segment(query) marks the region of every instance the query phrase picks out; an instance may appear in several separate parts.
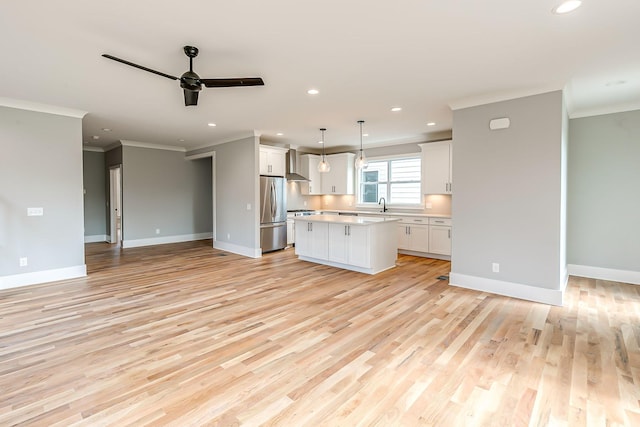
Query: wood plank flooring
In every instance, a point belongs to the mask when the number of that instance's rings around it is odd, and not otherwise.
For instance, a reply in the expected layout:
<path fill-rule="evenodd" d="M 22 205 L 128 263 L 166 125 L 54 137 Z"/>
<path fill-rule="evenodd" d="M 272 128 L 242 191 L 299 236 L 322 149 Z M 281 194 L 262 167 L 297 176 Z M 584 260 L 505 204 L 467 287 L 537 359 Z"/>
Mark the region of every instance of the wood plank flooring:
<path fill-rule="evenodd" d="M 0 425 L 77 426 L 423 426 L 555 426 L 640 425 L 640 286 L 571 277 L 564 307 L 554 307 L 452 287 L 436 277 L 449 273 L 449 262 L 401 255 L 395 269 L 373 276 L 297 261 L 291 249 L 268 254 L 260 259 L 250 259 L 211 249 L 211 240 L 122 250 L 103 244 L 87 244 L 88 278 L 0 291 Z"/>

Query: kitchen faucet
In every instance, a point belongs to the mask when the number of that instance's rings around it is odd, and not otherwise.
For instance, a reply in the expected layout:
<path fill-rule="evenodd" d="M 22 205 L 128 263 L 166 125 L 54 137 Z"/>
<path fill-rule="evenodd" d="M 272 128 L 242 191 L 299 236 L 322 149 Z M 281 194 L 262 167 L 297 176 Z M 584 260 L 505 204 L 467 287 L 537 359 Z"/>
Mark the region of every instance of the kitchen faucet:
<path fill-rule="evenodd" d="M 381 197 L 379 200 L 378 204 L 380 205 L 382 202 L 383 206 L 383 211 L 381 212 L 386 212 L 387 210 L 386 205 L 386 201 L 384 197 Z"/>

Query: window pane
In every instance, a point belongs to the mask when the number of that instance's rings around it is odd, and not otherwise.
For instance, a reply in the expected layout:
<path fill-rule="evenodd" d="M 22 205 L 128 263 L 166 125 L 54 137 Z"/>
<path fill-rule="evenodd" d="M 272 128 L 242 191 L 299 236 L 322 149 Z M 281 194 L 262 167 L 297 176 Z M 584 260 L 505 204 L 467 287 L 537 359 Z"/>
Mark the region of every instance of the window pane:
<path fill-rule="evenodd" d="M 370 162 L 368 167 L 365 172 L 367 173 L 372 172 L 378 172 L 378 182 L 386 182 L 388 179 L 387 166 L 388 164 L 385 160 L 384 162 L 378 161 L 373 161 L 375 162 Z"/>
<path fill-rule="evenodd" d="M 391 182 L 400 181 L 420 181 L 420 158 L 415 158 L 413 159 L 404 159 L 391 161 Z"/>
<path fill-rule="evenodd" d="M 378 184 L 363 184 L 362 189 L 362 193 L 361 202 L 366 203 L 374 203 L 378 201 Z"/>
<path fill-rule="evenodd" d="M 417 204 L 421 202 L 420 187 L 420 182 L 416 183 L 391 183 L 391 189 L 390 204 Z"/>

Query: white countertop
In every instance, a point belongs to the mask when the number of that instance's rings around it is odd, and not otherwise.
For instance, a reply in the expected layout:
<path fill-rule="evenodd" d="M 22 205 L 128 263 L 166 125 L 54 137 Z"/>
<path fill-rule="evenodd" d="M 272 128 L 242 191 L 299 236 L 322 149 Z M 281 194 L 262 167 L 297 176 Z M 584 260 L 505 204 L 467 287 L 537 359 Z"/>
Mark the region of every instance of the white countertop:
<path fill-rule="evenodd" d="M 307 216 L 300 216 L 294 217 L 294 220 L 299 221 L 337 223 L 351 225 L 368 225 L 385 222 L 399 221 L 399 218 L 378 216 L 364 216 L 360 215 L 356 216 L 321 215 L 320 215 L 311 215 Z"/>
<path fill-rule="evenodd" d="M 350 213 L 357 214 L 360 216 L 367 216 L 371 215 L 376 216 L 381 216 L 381 215 L 393 217 L 395 216 L 400 217 L 415 217 L 430 218 L 428 217 L 437 218 L 451 218 L 451 215 L 435 214 L 414 213 L 406 212 L 386 212 L 374 211 L 352 210 L 320 210 L 321 212 Z"/>

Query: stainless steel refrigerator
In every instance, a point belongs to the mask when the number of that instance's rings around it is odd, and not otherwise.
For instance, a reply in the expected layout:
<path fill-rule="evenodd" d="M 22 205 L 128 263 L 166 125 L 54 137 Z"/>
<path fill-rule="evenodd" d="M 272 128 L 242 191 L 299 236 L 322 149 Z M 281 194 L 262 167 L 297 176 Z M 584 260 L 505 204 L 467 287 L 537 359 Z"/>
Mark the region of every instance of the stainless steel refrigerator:
<path fill-rule="evenodd" d="M 287 240 L 287 235 L 286 218 L 287 214 L 286 205 L 286 178 L 278 177 L 260 176 L 260 210 L 261 218 L 260 230 L 261 248 L 263 253 L 285 248 Z"/>

